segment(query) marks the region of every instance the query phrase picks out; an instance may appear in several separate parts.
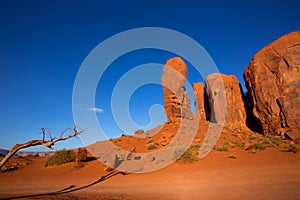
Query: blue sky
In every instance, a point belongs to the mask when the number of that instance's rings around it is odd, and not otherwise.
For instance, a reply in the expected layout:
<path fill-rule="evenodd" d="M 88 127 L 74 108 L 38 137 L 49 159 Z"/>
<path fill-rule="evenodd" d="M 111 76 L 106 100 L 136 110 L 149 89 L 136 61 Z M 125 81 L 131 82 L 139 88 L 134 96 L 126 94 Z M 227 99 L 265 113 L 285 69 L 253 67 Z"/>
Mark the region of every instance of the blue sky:
<path fill-rule="evenodd" d="M 300 29 L 300 23 L 299 2 L 290 0 L 278 1 L 176 1 L 67 1 L 8 1 L 0 0 L 0 89 L 1 93 L 0 104 L 1 108 L 0 121 L 1 128 L 0 135 L 0 148 L 11 148 L 14 144 L 41 137 L 38 133 L 41 127 L 51 128 L 53 134 L 58 133 L 65 128 L 73 125 L 72 106 L 72 92 L 76 74 L 86 56 L 101 42 L 113 35 L 126 30 L 141 27 L 162 27 L 176 30 L 190 36 L 203 46 L 213 59 L 222 73 L 236 75 L 243 86 L 242 73 L 256 52 L 268 44 L 286 33 Z M 152 50 L 131 52 L 115 61 L 105 73 L 105 77 L 99 83 L 97 90 L 101 90 L 101 97 L 97 92 L 95 105 L 105 111 L 97 114 L 108 137 L 117 137 L 123 132 L 115 126 L 110 109 L 110 99 L 113 86 L 122 75 L 136 65 L 152 62 L 163 63 L 173 55 L 166 52 Z M 156 85 L 149 85 L 138 89 L 131 98 L 129 107 L 133 119 L 140 125 L 145 125 L 149 123 L 148 109 L 154 104 L 162 104 L 162 89 Z M 73 139 L 54 146 L 58 149 L 82 146 L 80 139 Z M 194 75 L 189 65 L 189 78 L 190 82 L 202 81 L 200 76 Z M 31 150 L 47 150 L 46 148 L 38 147 Z M 151 94 L 151 98 L 145 97 L 144 93 Z M 159 121 L 165 120 L 163 115 Z"/>

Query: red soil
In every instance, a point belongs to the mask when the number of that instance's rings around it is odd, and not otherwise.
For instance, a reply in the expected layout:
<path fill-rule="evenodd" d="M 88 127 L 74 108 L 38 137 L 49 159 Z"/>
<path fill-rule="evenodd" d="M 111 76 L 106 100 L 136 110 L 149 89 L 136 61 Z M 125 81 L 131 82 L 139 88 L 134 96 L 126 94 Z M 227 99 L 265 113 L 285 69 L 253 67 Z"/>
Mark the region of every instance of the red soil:
<path fill-rule="evenodd" d="M 44 165 L 46 158 L 22 158 L 17 161 L 29 164 L 15 171 L 0 173 L 0 198 L 9 198 L 19 196 L 28 195 L 25 199 L 300 199 L 300 155 L 292 153 L 282 152 L 276 149 L 269 149 L 255 154 L 239 149 L 235 149 L 230 152 L 220 152 L 214 151 L 202 160 L 197 161 L 196 163 L 183 165 L 175 164 L 161 170 L 149 173 L 141 174 L 129 174 L 127 175 L 117 174 L 86 188 L 63 194 L 58 194 L 35 196 L 34 195 L 58 191 L 71 187 L 68 191 L 85 186 L 95 182 L 108 173 L 104 171 L 104 166 L 96 160 L 85 163 L 81 166 L 77 163 L 69 163 L 61 166 L 45 168 Z M 228 157 L 233 151 L 238 159 L 233 159 Z M 16 162 L 16 157 L 11 162 Z"/>

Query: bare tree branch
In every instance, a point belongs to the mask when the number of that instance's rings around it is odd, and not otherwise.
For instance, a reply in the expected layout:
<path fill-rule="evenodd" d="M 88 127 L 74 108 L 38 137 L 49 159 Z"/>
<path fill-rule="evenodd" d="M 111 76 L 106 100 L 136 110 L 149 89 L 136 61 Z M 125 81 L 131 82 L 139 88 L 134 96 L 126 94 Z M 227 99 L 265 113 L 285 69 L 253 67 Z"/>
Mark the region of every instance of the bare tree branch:
<path fill-rule="evenodd" d="M 67 128 L 63 131 L 62 132 L 60 136 L 61 137 L 63 137 L 64 133 L 65 133 L 69 130 L 71 130 L 69 127 Z"/>
<path fill-rule="evenodd" d="M 45 128 L 41 128 L 43 136 L 43 142 L 45 139 Z"/>
<path fill-rule="evenodd" d="M 63 141 L 73 137 L 75 137 L 79 135 L 84 132 L 84 131 L 80 129 L 79 132 L 76 127 L 77 126 L 74 126 L 72 134 L 69 135 L 65 137 L 62 137 L 64 133 L 68 130 L 72 130 L 69 128 L 65 129 L 61 134 L 62 135 L 58 138 L 52 138 L 49 129 L 48 132 L 50 138 L 49 140 L 45 140 L 45 128 L 42 128 L 43 138 L 42 140 L 32 140 L 22 144 L 15 144 L 14 146 L 9 152 L 0 162 L 0 170 L 8 160 L 17 152 L 21 149 L 34 146 L 43 145 L 51 149 L 52 150 L 54 144 L 60 141 Z"/>
<path fill-rule="evenodd" d="M 49 138 L 52 139 L 51 133 L 49 128 L 48 127 L 47 131 Z"/>

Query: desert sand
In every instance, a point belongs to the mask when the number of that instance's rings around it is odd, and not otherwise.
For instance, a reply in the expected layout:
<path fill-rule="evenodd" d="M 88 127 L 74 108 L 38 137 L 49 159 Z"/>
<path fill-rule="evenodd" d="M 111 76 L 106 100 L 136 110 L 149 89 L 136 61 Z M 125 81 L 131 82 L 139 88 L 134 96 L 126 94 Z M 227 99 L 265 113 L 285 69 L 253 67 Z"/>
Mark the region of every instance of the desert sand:
<path fill-rule="evenodd" d="M 232 152 L 222 152 L 212 151 L 208 156 L 203 159 L 191 164 L 179 164 L 175 163 L 161 170 L 149 173 L 139 174 L 123 174 L 116 172 L 105 172 L 102 164 L 96 160 L 83 163 L 68 163 L 61 166 L 51 167 L 44 167 L 45 158 L 33 157 L 23 158 L 19 158 L 18 163 L 29 163 L 18 170 L 2 173 L 0 175 L 0 199 L 15 199 L 19 198 L 24 199 L 299 199 L 300 197 L 300 155 L 289 152 L 281 152 L 276 149 L 270 149 L 260 152 L 252 153 L 237 149 L 234 150 L 237 159 L 233 159 L 228 157 Z M 16 157 L 10 163 L 16 162 Z"/>

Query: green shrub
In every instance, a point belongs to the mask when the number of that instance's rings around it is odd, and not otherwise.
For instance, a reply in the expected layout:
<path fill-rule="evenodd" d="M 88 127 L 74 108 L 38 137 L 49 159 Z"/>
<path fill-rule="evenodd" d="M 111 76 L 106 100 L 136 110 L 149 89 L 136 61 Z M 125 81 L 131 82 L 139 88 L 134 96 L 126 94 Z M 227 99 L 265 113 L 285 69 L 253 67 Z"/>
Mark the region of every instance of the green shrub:
<path fill-rule="evenodd" d="M 184 147 L 177 147 L 174 152 L 173 156 L 173 160 L 175 160 L 179 159 L 182 154 L 184 153 L 185 149 Z"/>
<path fill-rule="evenodd" d="M 64 149 L 59 151 L 58 151 L 47 159 L 47 161 L 45 163 L 45 167 L 52 166 L 56 166 L 61 165 L 65 163 L 74 161 L 75 159 L 75 154 L 73 150 L 68 150 Z"/>
<path fill-rule="evenodd" d="M 290 152 L 297 153 L 299 152 L 299 147 L 298 147 L 294 145 L 289 145 L 286 150 L 286 152 Z"/>
<path fill-rule="evenodd" d="M 147 144 L 152 143 L 154 141 L 151 139 L 147 141 Z"/>
<path fill-rule="evenodd" d="M 173 159 L 176 160 L 176 163 L 183 164 L 192 163 L 198 160 L 196 155 L 195 148 L 192 147 L 188 148 L 185 152 L 183 146 L 182 148 L 177 148 L 174 152 Z"/>
<path fill-rule="evenodd" d="M 230 157 L 228 158 L 237 159 L 237 157 L 234 153 L 228 156 Z"/>
<path fill-rule="evenodd" d="M 198 151 L 198 153 L 201 147 L 201 145 L 199 144 L 194 144 L 189 147 L 194 151 Z"/>
<path fill-rule="evenodd" d="M 227 141 L 228 142 L 224 142 L 224 144 L 222 144 L 227 146 L 231 143 Z"/>
<path fill-rule="evenodd" d="M 243 149 L 245 148 L 245 143 L 243 143 L 239 141 L 234 141 L 233 144 Z"/>
<path fill-rule="evenodd" d="M 274 136 L 278 135 L 277 134 L 276 132 L 270 132 L 269 135 Z"/>
<path fill-rule="evenodd" d="M 148 149 L 146 150 L 151 150 L 156 149 L 159 144 L 156 142 L 149 144 L 146 148 Z"/>
<path fill-rule="evenodd" d="M 298 153 L 300 149 L 300 147 L 296 145 L 289 145 L 287 149 L 287 153 L 288 152 Z"/>
<path fill-rule="evenodd" d="M 115 169 L 108 166 L 107 165 L 104 169 L 105 172 L 110 172 L 114 170 Z"/>
<path fill-rule="evenodd" d="M 214 149 L 221 152 L 225 152 L 229 150 L 229 146 L 227 145 L 223 145 L 219 146 L 215 146 Z"/>
<path fill-rule="evenodd" d="M 278 148 L 283 142 L 283 140 L 281 138 L 277 137 L 262 137 L 258 139 L 258 142 L 253 144 L 249 146 L 246 150 L 259 151 L 266 150 L 264 149 L 271 148 Z"/>
<path fill-rule="evenodd" d="M 283 140 L 280 138 L 278 137 L 274 137 L 270 139 L 270 143 L 274 144 L 277 148 L 278 147 L 283 143 Z"/>
<path fill-rule="evenodd" d="M 250 135 L 249 140 L 254 140 L 258 138 L 255 136 L 251 136 Z"/>
<path fill-rule="evenodd" d="M 265 150 L 267 147 L 267 145 L 266 144 L 262 142 L 257 142 L 259 143 L 255 143 L 249 146 L 246 150 L 259 151 Z"/>
<path fill-rule="evenodd" d="M 300 150 L 300 143 L 297 141 L 296 140 L 294 144 L 290 144 L 285 151 L 288 152 L 298 153 Z"/>
<path fill-rule="evenodd" d="M 230 134 L 235 137 L 238 137 L 238 134 L 234 133 Z"/>

